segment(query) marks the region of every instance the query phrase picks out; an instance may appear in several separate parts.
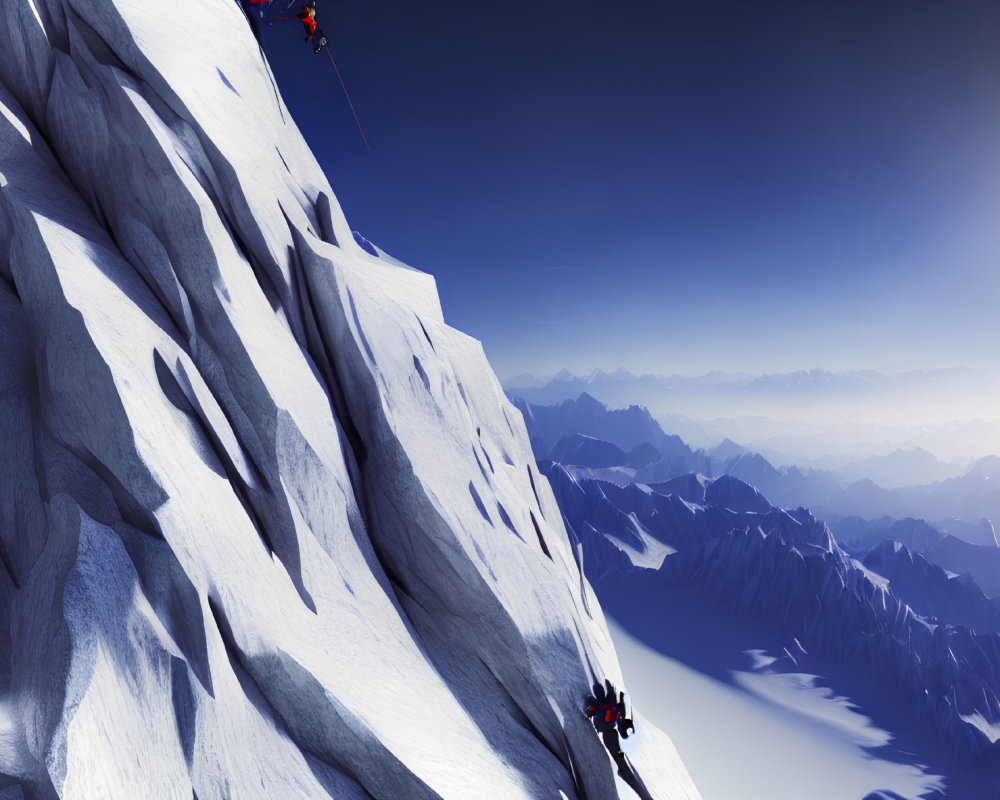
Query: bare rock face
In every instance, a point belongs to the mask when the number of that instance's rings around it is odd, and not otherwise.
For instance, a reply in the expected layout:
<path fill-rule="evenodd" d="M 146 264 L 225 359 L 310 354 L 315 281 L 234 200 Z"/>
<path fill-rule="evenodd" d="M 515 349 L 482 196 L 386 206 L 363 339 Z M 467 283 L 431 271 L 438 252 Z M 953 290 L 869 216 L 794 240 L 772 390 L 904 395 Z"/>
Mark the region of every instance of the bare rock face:
<path fill-rule="evenodd" d="M 0 562 L 0 798 L 561 798 L 633 798 L 581 708 L 595 678 L 622 679 L 603 619 L 545 479 L 536 472 L 521 416 L 506 400 L 477 342 L 444 325 L 433 279 L 355 241 L 329 186 L 282 104 L 238 5 L 222 0 L 0 0 Z M 630 757 L 655 798 L 695 798 L 697 793 L 666 736 L 642 722 Z"/>

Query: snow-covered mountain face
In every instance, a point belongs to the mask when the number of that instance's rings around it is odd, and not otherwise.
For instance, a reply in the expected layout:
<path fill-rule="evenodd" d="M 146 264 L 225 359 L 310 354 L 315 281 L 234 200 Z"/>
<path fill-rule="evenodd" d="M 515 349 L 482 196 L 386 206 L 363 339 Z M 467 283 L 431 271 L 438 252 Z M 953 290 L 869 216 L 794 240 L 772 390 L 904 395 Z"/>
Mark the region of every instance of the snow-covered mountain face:
<path fill-rule="evenodd" d="M 506 400 L 477 343 L 445 325 L 432 278 L 356 242 L 322 173 L 284 108 L 239 6 L 230 1 L 152 3 L 136 0 L 0 0 L 0 421 L 4 457 L 0 482 L 0 798 L 583 798 L 632 797 L 582 708 L 595 678 L 622 679 L 601 612 L 582 573 L 548 484 L 537 473 L 521 417 Z M 666 736 L 637 718 L 638 737 L 628 755 L 656 798 L 698 796 Z"/>

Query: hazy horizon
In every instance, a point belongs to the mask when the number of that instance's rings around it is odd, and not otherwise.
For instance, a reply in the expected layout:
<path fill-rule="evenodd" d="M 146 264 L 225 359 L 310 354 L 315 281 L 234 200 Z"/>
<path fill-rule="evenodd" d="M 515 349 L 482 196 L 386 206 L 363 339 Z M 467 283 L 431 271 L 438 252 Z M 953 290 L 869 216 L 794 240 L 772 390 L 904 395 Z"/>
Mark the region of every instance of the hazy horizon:
<path fill-rule="evenodd" d="M 536 403 L 547 404 L 578 397 L 584 391 L 614 409 L 636 404 L 647 408 L 667 432 L 679 435 L 692 447 L 712 447 L 727 438 L 764 454 L 779 464 L 813 464 L 833 466 L 905 449 L 923 448 L 945 463 L 1000 454 L 1000 369 L 954 368 L 885 373 L 870 370 L 835 372 L 816 370 L 767 374 L 712 372 L 690 377 L 596 371 L 583 376 L 560 373 L 557 380 L 528 382 L 504 381 L 505 389 Z"/>
<path fill-rule="evenodd" d="M 966 370 L 985 373 L 997 372 L 1000 377 L 1000 363 L 981 364 L 963 363 L 953 363 L 923 367 L 883 370 L 872 368 L 835 369 L 822 366 L 799 367 L 761 371 L 715 367 L 698 370 L 682 371 L 674 370 L 660 371 L 647 369 L 640 371 L 625 366 L 609 367 L 596 366 L 577 371 L 564 366 L 554 371 L 537 371 L 524 370 L 507 375 L 497 374 L 504 385 L 527 376 L 541 383 L 547 383 L 565 373 L 577 378 L 587 378 L 596 374 L 611 376 L 624 372 L 636 378 L 672 378 L 695 379 L 721 375 L 736 378 L 752 378 L 819 373 L 834 375 L 846 375 L 872 373 L 887 376 L 898 376 L 919 373 L 942 372 Z"/>

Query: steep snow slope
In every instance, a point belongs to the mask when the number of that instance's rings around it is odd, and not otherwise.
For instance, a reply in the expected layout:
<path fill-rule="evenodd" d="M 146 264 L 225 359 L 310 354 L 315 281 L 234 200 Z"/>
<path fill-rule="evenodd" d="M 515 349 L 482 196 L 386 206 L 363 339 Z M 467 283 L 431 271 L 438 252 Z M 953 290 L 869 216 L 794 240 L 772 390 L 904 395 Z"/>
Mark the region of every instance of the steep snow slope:
<path fill-rule="evenodd" d="M 433 279 L 356 243 L 328 184 L 284 109 L 237 4 L 226 0 L 0 0 L 0 427 L 5 457 L 0 482 L 0 791 L 3 797 L 62 798 L 582 798 L 631 797 L 580 706 L 594 678 L 622 679 L 605 625 L 546 482 L 537 475 L 520 415 L 508 404 L 477 343 L 444 325 Z M 698 796 L 665 735 L 646 725 L 631 757 L 656 798 Z"/>

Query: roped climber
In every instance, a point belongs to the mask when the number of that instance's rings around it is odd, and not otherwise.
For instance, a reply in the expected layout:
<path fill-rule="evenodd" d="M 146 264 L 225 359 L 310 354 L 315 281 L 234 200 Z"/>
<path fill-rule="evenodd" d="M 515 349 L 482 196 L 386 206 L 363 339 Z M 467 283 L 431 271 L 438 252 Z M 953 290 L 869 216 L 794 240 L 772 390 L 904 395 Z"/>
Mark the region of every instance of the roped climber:
<path fill-rule="evenodd" d="M 616 698 L 614 685 L 607 679 L 603 686 L 599 683 L 594 683 L 594 694 L 587 697 L 586 715 L 591 718 L 595 727 L 601 734 L 606 747 L 614 757 L 621 753 L 619 735 L 623 738 L 628 738 L 630 731 L 634 731 L 634 722 L 626 716 L 625 694 L 621 691 Z"/>
<path fill-rule="evenodd" d="M 633 789 L 641 800 L 653 800 L 650 794 L 621 747 L 620 738 L 628 738 L 630 732 L 634 732 L 634 724 L 628 711 L 625 692 L 617 692 L 610 680 L 606 679 L 603 685 L 599 682 L 593 684 L 593 694 L 587 696 L 585 702 L 585 713 L 592 721 L 594 726 L 601 735 L 604 744 L 617 767 L 619 776 Z"/>
<path fill-rule="evenodd" d="M 292 17 L 277 16 L 276 20 L 300 20 L 303 24 L 306 33 L 305 42 L 314 42 L 314 53 L 319 53 L 328 43 L 326 37 L 316 21 L 315 0 L 311 1 L 299 13 Z"/>

